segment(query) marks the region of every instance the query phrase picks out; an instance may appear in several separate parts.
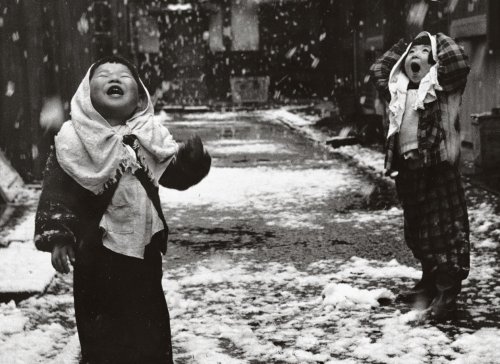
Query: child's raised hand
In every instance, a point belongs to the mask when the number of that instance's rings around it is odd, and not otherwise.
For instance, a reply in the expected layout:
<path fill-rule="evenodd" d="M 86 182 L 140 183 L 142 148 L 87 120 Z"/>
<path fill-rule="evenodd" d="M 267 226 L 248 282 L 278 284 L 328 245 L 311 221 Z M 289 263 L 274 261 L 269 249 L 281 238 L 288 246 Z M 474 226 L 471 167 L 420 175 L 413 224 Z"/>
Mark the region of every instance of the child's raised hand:
<path fill-rule="evenodd" d="M 52 253 L 51 261 L 53 266 L 58 272 L 63 273 L 69 273 L 70 271 L 68 260 L 68 258 L 72 266 L 75 261 L 75 253 L 74 244 L 70 243 L 71 244 L 63 243 L 57 243 L 54 247 Z"/>

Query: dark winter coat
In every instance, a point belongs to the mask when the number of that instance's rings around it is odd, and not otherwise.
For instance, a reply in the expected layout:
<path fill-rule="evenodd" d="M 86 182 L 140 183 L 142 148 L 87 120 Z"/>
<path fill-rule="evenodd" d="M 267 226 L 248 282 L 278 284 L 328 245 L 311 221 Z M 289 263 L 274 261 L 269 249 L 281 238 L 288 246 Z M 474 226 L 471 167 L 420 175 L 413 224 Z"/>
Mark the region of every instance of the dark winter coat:
<path fill-rule="evenodd" d="M 61 169 L 53 150 L 49 156 L 44 174 L 44 181 L 35 221 L 35 245 L 39 250 L 51 252 L 56 243 L 77 243 L 94 242 L 100 239 L 99 223 L 111 199 L 114 190 L 113 186 L 99 195 L 95 195 L 78 184 Z M 167 168 L 158 182 L 165 187 L 184 190 L 197 183 L 206 176 L 210 168 L 211 158 L 206 151 L 203 156 L 193 156 L 181 147 L 176 157 Z M 166 252 L 166 241 L 162 241 L 161 251 Z"/>

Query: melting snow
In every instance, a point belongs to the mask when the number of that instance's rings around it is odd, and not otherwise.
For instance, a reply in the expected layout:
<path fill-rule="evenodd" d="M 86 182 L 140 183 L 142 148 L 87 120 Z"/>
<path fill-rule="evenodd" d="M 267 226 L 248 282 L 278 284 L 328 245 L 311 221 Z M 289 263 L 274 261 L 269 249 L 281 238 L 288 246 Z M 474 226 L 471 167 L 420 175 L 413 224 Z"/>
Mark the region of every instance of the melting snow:
<path fill-rule="evenodd" d="M 400 312 L 391 308 L 373 310 L 381 297 L 392 301 L 394 294 L 385 288 L 376 288 L 381 276 L 390 277 L 400 274 L 396 268 L 400 268 L 404 275 L 415 277 L 417 272 L 394 262 L 383 263 L 356 258 L 344 263 L 333 260 L 316 262 L 305 271 L 300 271 L 289 265 L 243 260 L 232 254 L 211 256 L 201 262 L 170 271 L 163 281 L 171 314 L 174 342 L 184 354 L 178 354 L 178 359 L 189 359 L 189 363 L 205 363 L 217 360 L 222 363 L 278 362 L 303 363 L 349 363 L 372 362 L 395 363 L 478 363 L 495 363 L 494 348 L 500 344 L 499 329 L 483 329 L 474 333 L 460 332 L 454 337 L 448 336 L 438 328 L 421 322 L 421 311 Z M 358 284 L 360 275 L 368 279 L 367 284 Z M 375 277 L 371 275 L 378 270 L 385 272 Z M 322 275 L 315 274 L 320 268 Z"/>
<path fill-rule="evenodd" d="M 213 167 L 204 181 L 186 191 L 178 191 L 167 189 L 161 189 L 161 197 L 163 201 L 168 201 L 168 206 L 205 206 L 211 210 L 236 209 L 248 209 L 272 212 L 279 210 L 283 211 L 283 206 L 289 205 L 312 206 L 325 203 L 325 198 L 340 194 L 352 189 L 361 190 L 366 183 L 352 175 L 347 167 L 340 167 L 336 169 L 309 169 L 303 170 L 280 169 L 264 167 L 246 168 L 223 168 Z"/>
<path fill-rule="evenodd" d="M 7 243 L 16 241 L 21 242 L 32 241 L 34 236 L 34 229 L 35 213 L 33 212 L 28 214 L 12 229 L 6 233 L 2 233 L 2 240 Z"/>
<path fill-rule="evenodd" d="M 50 260 L 50 254 L 38 251 L 34 247 L 33 243 L 11 243 L 8 249 L 4 248 L 0 249 L 0 292 L 41 292 L 48 286 L 55 274 L 54 268 L 52 266 Z"/>

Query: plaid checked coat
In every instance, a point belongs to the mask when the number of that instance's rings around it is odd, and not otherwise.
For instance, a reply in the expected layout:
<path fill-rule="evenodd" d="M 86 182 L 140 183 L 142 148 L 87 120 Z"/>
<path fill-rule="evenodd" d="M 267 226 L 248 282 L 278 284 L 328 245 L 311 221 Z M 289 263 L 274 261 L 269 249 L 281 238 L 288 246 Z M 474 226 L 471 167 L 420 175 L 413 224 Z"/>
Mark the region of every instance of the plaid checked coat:
<path fill-rule="evenodd" d="M 461 102 L 461 96 L 465 87 L 468 74 L 470 70 L 468 59 L 462 48 L 451 38 L 439 32 L 436 36 L 438 55 L 438 79 L 443 91 L 437 91 L 437 101 L 425 105 L 425 110 L 419 110 L 418 142 L 422 165 L 426 167 L 436 165 L 443 161 L 448 161 L 452 164 L 456 164 L 459 158 L 460 144 L 460 126 L 458 113 Z M 380 93 L 388 100 L 390 99 L 389 86 L 389 77 L 392 69 L 404 53 L 408 45 L 401 39 L 370 67 L 370 75 Z M 395 152 L 397 134 L 387 138 L 385 167 L 387 175 L 398 169 Z"/>
<path fill-rule="evenodd" d="M 442 90 L 436 92 L 437 100 L 424 104 L 424 110 L 418 109 L 419 118 L 417 136 L 418 140 L 419 168 L 413 168 L 399 156 L 396 144 L 398 133 L 392 135 L 387 139 L 386 162 L 386 174 L 397 170 L 396 187 L 404 212 L 404 227 L 405 241 L 417 259 L 428 269 L 433 270 L 443 266 L 458 279 L 465 279 L 469 273 L 470 263 L 469 224 L 464 191 L 457 164 L 460 148 L 460 128 L 458 116 L 462 95 L 470 68 L 463 50 L 450 38 L 440 33 L 436 37 L 438 65 L 437 72 L 438 80 Z M 371 75 L 382 95 L 389 98 L 389 78 L 392 69 L 407 49 L 407 45 L 401 40 L 371 66 Z"/>

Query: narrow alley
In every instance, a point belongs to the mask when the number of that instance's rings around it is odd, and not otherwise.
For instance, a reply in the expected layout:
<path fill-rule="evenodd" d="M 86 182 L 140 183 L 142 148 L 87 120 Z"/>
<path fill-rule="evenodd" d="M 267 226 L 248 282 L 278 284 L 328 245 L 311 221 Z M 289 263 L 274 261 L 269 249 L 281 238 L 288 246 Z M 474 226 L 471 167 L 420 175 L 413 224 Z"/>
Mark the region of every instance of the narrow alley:
<path fill-rule="evenodd" d="M 467 183 L 473 247 L 472 269 L 460 299 L 457 320 L 443 324 L 427 322 L 422 311 L 394 302 L 395 295 L 420 277 L 420 269 L 403 242 L 402 211 L 397 203 L 392 182 L 361 166 L 348 154 L 365 155 L 365 163 L 376 162 L 383 154 L 357 146 L 330 149 L 277 122 L 272 111 L 169 115 L 164 121 L 176 139 L 181 140 L 194 133 L 201 136 L 213 157 L 211 173 L 203 182 L 184 192 L 161 189 L 161 197 L 171 232 L 168 251 L 164 264 L 164 287 L 171 317 L 175 363 L 393 363 L 495 363 L 500 330 L 499 317 L 500 290 L 496 287 L 500 272 L 498 266 L 498 222 L 496 198 Z M 56 276 L 45 293 L 19 302 L 1 303 L 0 308 L 0 341 L 2 348 L 0 363 L 77 363 L 78 349 L 73 313 L 70 275 Z M 34 219 L 28 208 L 25 219 Z M 11 236 L 17 232 L 13 225 Z"/>

